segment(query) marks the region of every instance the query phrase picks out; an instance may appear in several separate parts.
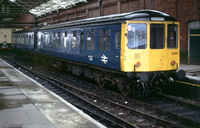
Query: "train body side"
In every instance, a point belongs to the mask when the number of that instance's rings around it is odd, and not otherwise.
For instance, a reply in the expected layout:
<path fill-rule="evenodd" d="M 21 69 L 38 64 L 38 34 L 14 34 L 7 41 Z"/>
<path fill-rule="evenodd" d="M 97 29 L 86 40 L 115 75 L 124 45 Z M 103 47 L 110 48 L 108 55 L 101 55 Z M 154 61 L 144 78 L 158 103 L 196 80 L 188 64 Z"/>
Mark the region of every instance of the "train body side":
<path fill-rule="evenodd" d="M 94 65 L 111 69 L 120 70 L 121 70 L 120 63 L 120 52 L 121 24 L 117 24 L 115 25 L 92 26 L 90 27 L 85 28 L 85 27 L 74 28 L 56 29 L 52 30 L 38 31 L 38 37 L 37 52 L 41 54 L 55 57 L 82 63 L 87 64 Z"/>
<path fill-rule="evenodd" d="M 12 44 L 13 48 L 19 50 L 29 52 L 35 52 L 36 48 L 37 41 L 36 36 L 36 31 L 29 31 L 27 32 L 23 31 L 21 32 L 17 32 L 13 33 L 12 42 Z"/>

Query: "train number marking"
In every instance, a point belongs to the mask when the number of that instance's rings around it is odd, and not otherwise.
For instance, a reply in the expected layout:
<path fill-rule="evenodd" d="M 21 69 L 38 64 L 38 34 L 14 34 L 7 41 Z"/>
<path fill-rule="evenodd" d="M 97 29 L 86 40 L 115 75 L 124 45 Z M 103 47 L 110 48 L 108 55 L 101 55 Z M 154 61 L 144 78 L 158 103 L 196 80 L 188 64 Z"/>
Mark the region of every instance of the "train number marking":
<path fill-rule="evenodd" d="M 88 57 L 89 61 L 93 61 L 93 56 L 92 55 L 88 55 Z"/>
<path fill-rule="evenodd" d="M 108 57 L 107 57 L 103 54 L 101 57 L 101 61 L 104 62 L 105 65 L 108 61 Z"/>
<path fill-rule="evenodd" d="M 179 53 L 177 52 L 172 52 L 172 55 L 177 55 Z"/>

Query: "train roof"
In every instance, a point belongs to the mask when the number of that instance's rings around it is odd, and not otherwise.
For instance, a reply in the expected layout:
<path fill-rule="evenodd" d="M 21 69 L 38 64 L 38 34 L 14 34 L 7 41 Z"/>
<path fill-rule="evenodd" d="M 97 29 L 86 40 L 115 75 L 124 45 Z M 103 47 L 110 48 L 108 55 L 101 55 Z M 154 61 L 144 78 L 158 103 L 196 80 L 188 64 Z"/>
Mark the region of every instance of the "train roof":
<path fill-rule="evenodd" d="M 127 13 L 116 14 L 104 16 L 98 17 L 90 18 L 79 20 L 67 22 L 57 24 L 43 27 L 38 29 L 40 30 L 53 29 L 58 28 L 69 27 L 73 26 L 77 26 L 81 25 L 88 26 L 95 24 L 96 25 L 101 24 L 108 24 L 121 23 L 126 21 L 127 20 L 140 20 L 157 21 L 177 21 L 176 19 L 169 15 L 165 13 L 159 11 L 153 10 L 138 10 L 140 11 L 136 11 Z"/>
<path fill-rule="evenodd" d="M 13 32 L 14 33 L 24 33 L 33 32 L 38 30 L 38 26 L 37 28 L 29 29 L 22 30 Z"/>

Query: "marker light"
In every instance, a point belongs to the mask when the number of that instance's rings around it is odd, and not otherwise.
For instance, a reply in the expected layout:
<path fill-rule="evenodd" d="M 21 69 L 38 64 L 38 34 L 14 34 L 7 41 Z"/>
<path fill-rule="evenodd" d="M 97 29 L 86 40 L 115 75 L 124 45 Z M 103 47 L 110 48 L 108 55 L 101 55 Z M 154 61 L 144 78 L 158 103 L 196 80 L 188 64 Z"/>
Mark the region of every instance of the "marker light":
<path fill-rule="evenodd" d="M 140 66 L 140 62 L 137 62 L 136 65 L 136 67 L 139 67 Z"/>
<path fill-rule="evenodd" d="M 176 63 L 174 60 L 172 60 L 171 64 L 173 67 Z"/>

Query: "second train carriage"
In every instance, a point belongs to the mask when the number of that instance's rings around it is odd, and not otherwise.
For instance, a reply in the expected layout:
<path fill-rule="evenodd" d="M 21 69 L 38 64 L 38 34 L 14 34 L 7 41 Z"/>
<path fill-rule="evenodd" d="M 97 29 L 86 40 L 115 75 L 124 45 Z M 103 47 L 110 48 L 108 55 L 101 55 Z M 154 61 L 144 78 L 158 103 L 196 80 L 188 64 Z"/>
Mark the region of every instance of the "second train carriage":
<path fill-rule="evenodd" d="M 58 66 L 66 69 L 74 74 L 79 76 L 82 75 L 89 78 L 93 78 L 98 82 L 101 87 L 108 83 L 115 85 L 117 85 L 118 89 L 126 95 L 133 90 L 140 90 L 144 94 L 149 91 L 149 86 L 169 83 L 171 81 L 175 78 L 175 73 L 177 78 L 181 79 L 185 77 L 185 73 L 182 71 L 176 72 L 179 68 L 180 58 L 179 23 L 174 18 L 167 14 L 152 10 L 142 10 L 134 12 L 106 16 L 75 21 L 63 23 L 42 28 L 40 28 L 35 32 L 23 32 L 14 33 L 15 40 L 14 45 L 17 48 L 28 50 L 28 45 L 32 44 L 31 49 L 44 56 L 51 57 L 51 63 Z M 27 43 L 23 43 L 29 39 L 26 35 L 29 37 L 30 33 L 37 38 L 34 38 L 34 44 L 29 42 Z"/>

